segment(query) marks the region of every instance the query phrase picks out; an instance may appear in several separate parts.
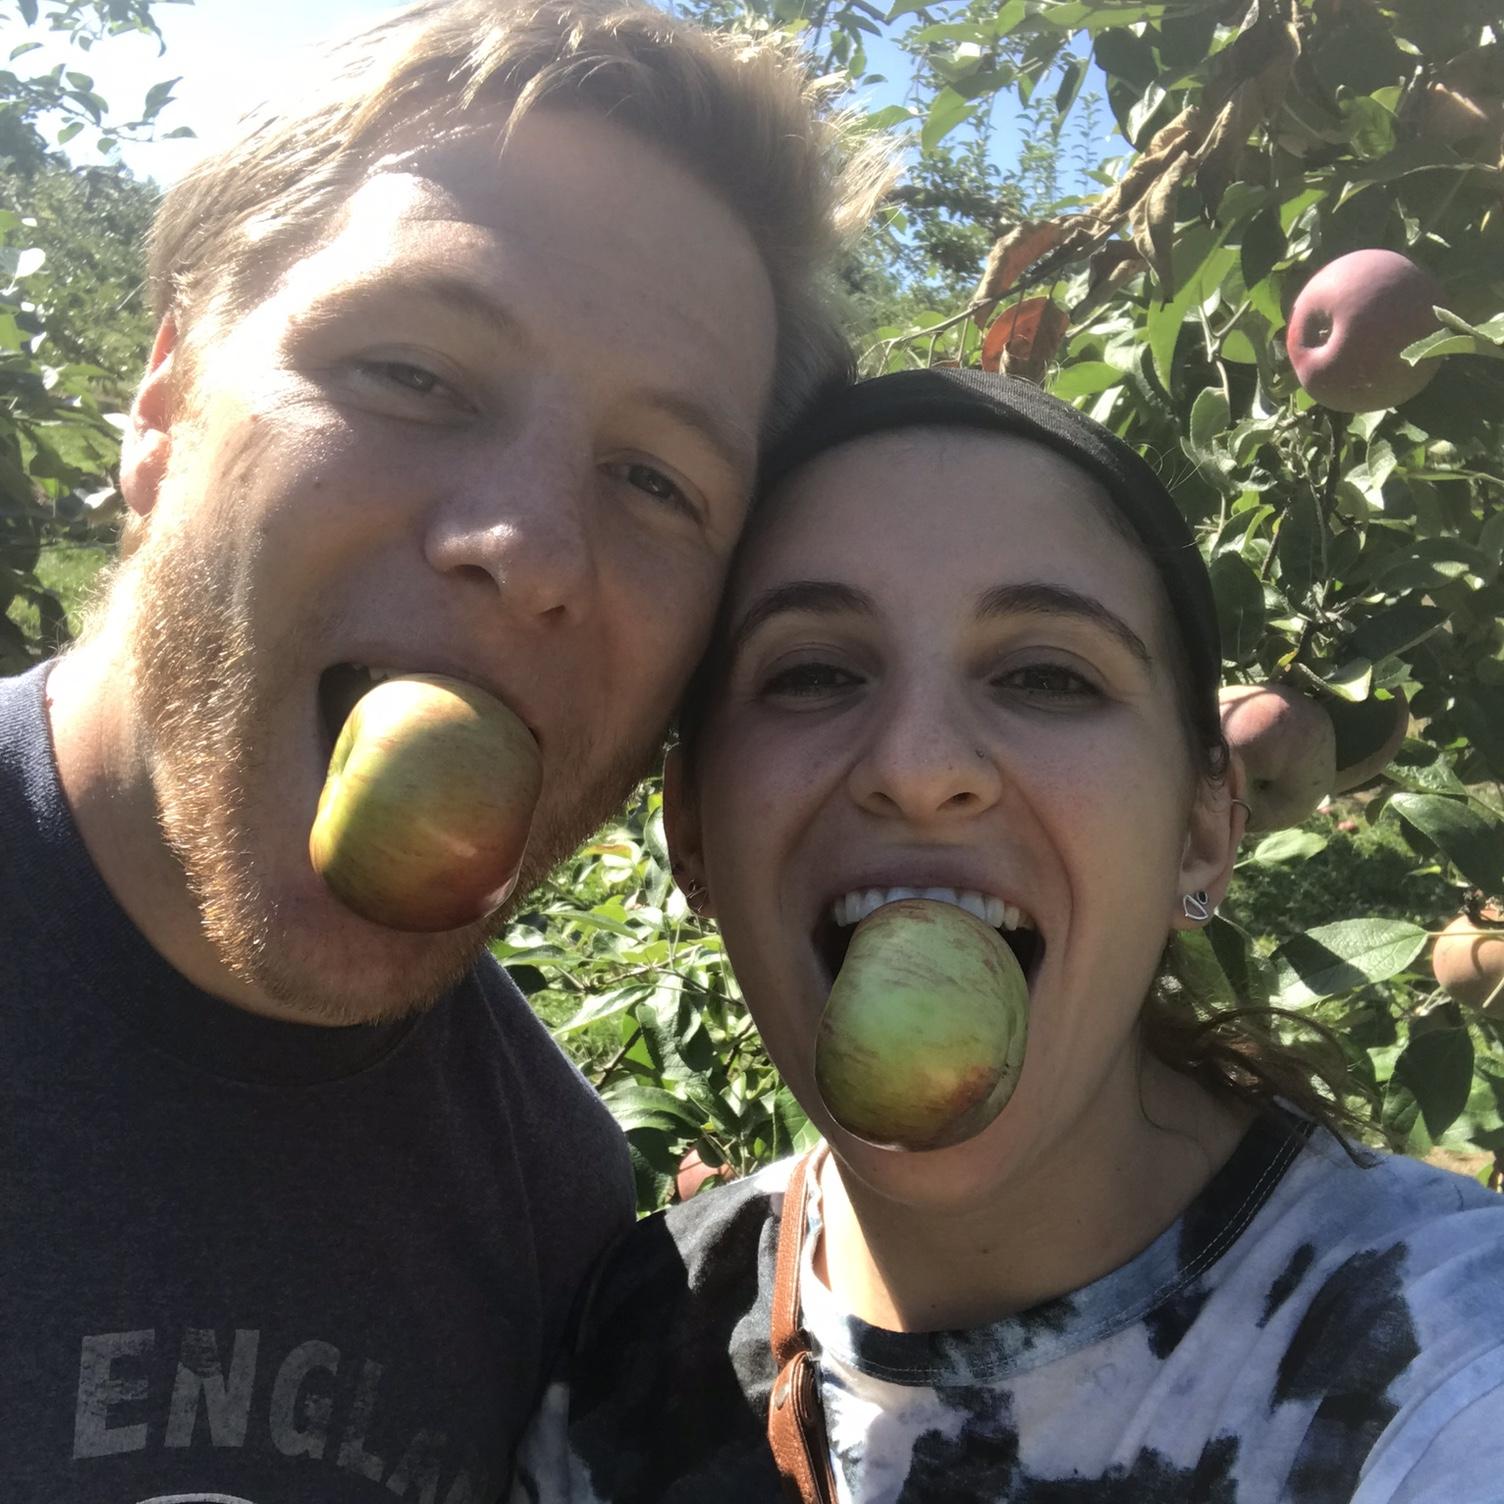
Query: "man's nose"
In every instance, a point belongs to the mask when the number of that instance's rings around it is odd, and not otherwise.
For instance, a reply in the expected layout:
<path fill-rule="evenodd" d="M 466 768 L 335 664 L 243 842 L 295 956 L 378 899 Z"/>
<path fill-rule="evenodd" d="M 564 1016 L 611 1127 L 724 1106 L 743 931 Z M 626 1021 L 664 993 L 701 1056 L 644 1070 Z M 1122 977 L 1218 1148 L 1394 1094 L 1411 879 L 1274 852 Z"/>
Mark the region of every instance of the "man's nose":
<path fill-rule="evenodd" d="M 990 808 L 1001 796 L 1002 776 L 993 746 L 978 733 L 984 729 L 966 702 L 964 688 L 942 685 L 936 676 L 918 676 L 909 683 L 897 686 L 873 710 L 870 737 L 848 776 L 851 795 L 861 807 L 877 815 L 902 818 L 920 824 L 971 816 Z"/>
<path fill-rule="evenodd" d="M 499 592 L 509 610 L 534 618 L 563 621 L 585 614 L 595 594 L 597 561 L 593 528 L 597 485 L 591 434 L 586 424 L 573 414 L 540 406 L 474 448 L 428 519 L 424 543 L 425 557 L 433 569 Z"/>

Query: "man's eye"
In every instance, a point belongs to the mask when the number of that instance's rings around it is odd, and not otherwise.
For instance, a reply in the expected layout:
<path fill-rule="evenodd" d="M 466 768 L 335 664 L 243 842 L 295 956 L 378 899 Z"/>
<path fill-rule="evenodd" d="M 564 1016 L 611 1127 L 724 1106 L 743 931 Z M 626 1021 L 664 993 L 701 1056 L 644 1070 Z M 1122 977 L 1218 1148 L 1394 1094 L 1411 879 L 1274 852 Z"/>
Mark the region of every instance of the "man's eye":
<path fill-rule="evenodd" d="M 361 374 L 386 385 L 423 397 L 444 396 L 455 406 L 469 410 L 470 405 L 442 378 L 427 368 L 407 361 L 391 360 L 367 360 L 358 363 L 357 368 Z"/>
<path fill-rule="evenodd" d="M 1101 697 L 1098 688 L 1082 675 L 1062 665 L 1050 663 L 1038 663 L 1011 670 L 996 677 L 992 682 L 1001 688 L 1021 691 L 1030 696 L 1057 701 L 1094 699 Z"/>
<path fill-rule="evenodd" d="M 790 666 L 776 672 L 763 683 L 760 693 L 766 698 L 799 698 L 835 694 L 857 686 L 861 681 L 859 676 L 835 665 L 821 662 L 809 662 Z"/>
<path fill-rule="evenodd" d="M 698 510 L 680 485 L 651 464 L 628 461 L 607 466 L 608 472 L 659 502 L 691 517 L 699 517 Z"/>

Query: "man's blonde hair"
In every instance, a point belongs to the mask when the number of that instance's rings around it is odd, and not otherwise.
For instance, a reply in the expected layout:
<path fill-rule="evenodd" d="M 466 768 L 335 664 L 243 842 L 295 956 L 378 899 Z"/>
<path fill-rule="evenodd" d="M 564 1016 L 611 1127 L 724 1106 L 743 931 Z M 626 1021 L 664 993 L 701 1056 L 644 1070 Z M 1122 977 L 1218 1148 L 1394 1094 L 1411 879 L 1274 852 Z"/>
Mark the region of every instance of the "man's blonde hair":
<path fill-rule="evenodd" d="M 188 347 L 252 304 L 327 227 L 398 127 L 475 105 L 501 106 L 507 128 L 537 104 L 607 115 L 681 164 L 740 217 L 761 255 L 773 286 L 778 318 L 778 355 L 769 427 L 775 431 L 816 385 L 844 369 L 848 353 L 821 285 L 839 246 L 867 220 L 889 176 L 888 155 L 871 143 L 852 151 L 837 122 L 821 118 L 815 90 L 792 49 L 707 32 L 645 5 L 614 0 L 425 0 L 334 48 L 323 86 L 250 117 L 244 137 L 201 164 L 165 195 L 150 238 L 149 275 L 157 315 L 173 314 Z"/>

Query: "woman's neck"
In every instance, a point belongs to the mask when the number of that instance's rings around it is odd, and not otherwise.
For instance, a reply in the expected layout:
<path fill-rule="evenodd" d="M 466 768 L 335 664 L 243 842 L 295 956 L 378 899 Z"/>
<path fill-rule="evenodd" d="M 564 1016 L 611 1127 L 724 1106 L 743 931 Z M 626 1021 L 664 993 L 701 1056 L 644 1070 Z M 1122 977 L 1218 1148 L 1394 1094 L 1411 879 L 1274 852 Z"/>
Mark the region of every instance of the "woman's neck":
<path fill-rule="evenodd" d="M 905 1205 L 880 1195 L 831 1155 L 826 1158 L 821 1180 L 823 1235 L 815 1256 L 815 1270 L 845 1308 L 871 1325 L 894 1331 L 956 1330 L 983 1325 L 1086 1285 L 1128 1262 L 1177 1218 L 1231 1155 L 1252 1117 L 1247 1109 L 1224 1102 L 1152 1060 L 1145 1063 L 1144 1100 L 1153 1102 L 1153 1121 L 1142 1111 L 1136 1092 L 1131 1115 L 1080 1127 L 1068 1142 L 1019 1173 L 983 1204 L 949 1211 Z"/>

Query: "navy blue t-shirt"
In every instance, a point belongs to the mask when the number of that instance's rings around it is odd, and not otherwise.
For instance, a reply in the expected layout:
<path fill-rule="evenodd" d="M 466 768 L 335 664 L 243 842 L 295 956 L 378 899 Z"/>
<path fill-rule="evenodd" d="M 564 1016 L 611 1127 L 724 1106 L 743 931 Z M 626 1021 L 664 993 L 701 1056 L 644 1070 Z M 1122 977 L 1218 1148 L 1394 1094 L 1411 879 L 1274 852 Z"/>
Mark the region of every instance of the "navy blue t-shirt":
<path fill-rule="evenodd" d="M 250 1504 L 482 1504 L 504 1492 L 516 1438 L 543 1384 L 577 1287 L 600 1249 L 632 1221 L 626 1146 L 609 1115 L 489 957 L 424 1017 L 391 1025 L 323 1029 L 260 1018 L 200 992 L 171 968 L 127 919 L 92 866 L 59 786 L 43 704 L 45 667 L 0 683 L 0 1416 L 0 1499 L 7 1504 L 227 1500 Z"/>

